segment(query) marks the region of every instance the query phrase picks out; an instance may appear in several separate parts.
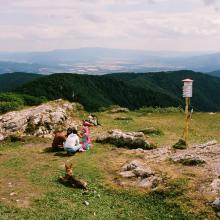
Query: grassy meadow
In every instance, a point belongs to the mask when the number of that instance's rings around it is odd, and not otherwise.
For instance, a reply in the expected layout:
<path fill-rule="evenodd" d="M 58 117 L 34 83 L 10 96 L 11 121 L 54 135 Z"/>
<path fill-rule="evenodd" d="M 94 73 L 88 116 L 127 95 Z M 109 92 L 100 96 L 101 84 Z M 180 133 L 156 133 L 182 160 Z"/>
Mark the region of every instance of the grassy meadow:
<path fill-rule="evenodd" d="M 65 152 L 51 152 L 49 149 L 51 144 L 51 140 L 29 137 L 23 142 L 5 142 L 0 144 L 0 182 L 1 186 L 0 191 L 0 219 L 80 219 L 84 220 L 89 219 L 103 219 L 107 220 L 124 219 L 150 219 L 155 220 L 178 219 L 216 219 L 214 212 L 202 197 L 194 194 L 194 178 L 198 169 L 186 168 L 184 174 L 176 175 L 171 178 L 167 177 L 164 187 L 160 187 L 152 192 L 143 189 L 119 186 L 117 183 L 117 173 L 125 162 L 130 159 L 134 159 L 137 156 L 128 154 L 128 150 L 124 149 L 120 149 L 107 144 L 103 145 L 93 142 L 93 146 L 90 151 L 83 153 L 78 153 L 73 156 L 67 156 Z M 149 135 L 149 140 L 155 143 L 159 147 L 171 145 L 175 143 L 182 135 L 183 131 L 184 113 L 151 113 L 139 112 L 119 113 L 113 114 L 106 112 L 96 113 L 102 126 L 90 129 L 91 136 L 93 140 L 98 133 L 113 129 L 121 129 L 127 131 L 137 131 L 145 128 L 152 127 L 162 130 L 162 135 Z M 212 115 L 205 113 L 194 113 L 191 121 L 190 130 L 190 144 L 199 143 L 214 139 L 220 142 L 220 113 Z M 59 176 L 64 175 L 64 163 L 72 163 L 74 175 L 88 182 L 89 192 L 83 192 L 82 190 L 64 186 L 57 181 Z M 82 112 L 72 116 L 81 119 L 86 117 L 88 113 Z M 118 117 L 127 117 L 128 120 L 114 120 Z M 89 203 L 87 206 L 85 200 Z"/>

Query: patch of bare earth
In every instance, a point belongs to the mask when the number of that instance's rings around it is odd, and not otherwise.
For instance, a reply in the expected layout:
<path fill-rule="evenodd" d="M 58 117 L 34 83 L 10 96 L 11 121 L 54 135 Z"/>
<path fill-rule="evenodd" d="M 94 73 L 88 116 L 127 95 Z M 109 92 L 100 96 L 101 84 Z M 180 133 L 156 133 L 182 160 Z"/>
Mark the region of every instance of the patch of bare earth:
<path fill-rule="evenodd" d="M 27 144 L 23 146 L 17 150 L 16 149 L 4 151 L 1 155 L 1 160 L 0 165 L 1 169 L 0 180 L 0 201 L 9 205 L 14 205 L 20 207 L 27 208 L 31 206 L 32 201 L 40 197 L 45 190 L 39 185 L 34 184 L 31 180 L 31 175 L 33 175 L 34 170 L 39 168 L 50 167 L 51 162 L 55 159 L 44 152 L 46 148 L 51 145 L 44 143 L 39 143 L 37 144 Z M 42 171 L 42 178 L 47 174 Z"/>

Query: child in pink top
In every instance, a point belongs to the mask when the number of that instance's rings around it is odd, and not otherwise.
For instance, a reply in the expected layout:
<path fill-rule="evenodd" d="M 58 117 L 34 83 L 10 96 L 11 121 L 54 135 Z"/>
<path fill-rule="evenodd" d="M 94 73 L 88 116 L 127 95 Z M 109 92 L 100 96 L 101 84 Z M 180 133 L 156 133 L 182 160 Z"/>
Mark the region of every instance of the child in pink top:
<path fill-rule="evenodd" d="M 82 143 L 81 141 L 82 149 L 85 150 L 89 150 L 91 147 L 91 141 L 89 137 L 89 131 L 88 126 L 85 126 L 85 123 L 82 129 Z"/>

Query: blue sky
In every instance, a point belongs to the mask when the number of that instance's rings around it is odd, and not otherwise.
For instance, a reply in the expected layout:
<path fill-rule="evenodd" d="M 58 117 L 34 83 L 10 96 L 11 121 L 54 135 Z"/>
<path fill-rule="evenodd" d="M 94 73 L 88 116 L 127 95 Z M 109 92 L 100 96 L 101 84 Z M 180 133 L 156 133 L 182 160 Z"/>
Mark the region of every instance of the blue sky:
<path fill-rule="evenodd" d="M 66 49 L 84 47 L 103 47 L 133 49 L 156 50 L 193 51 L 220 51 L 220 0 L 0 0 L 0 51 L 44 51 L 56 49 Z"/>

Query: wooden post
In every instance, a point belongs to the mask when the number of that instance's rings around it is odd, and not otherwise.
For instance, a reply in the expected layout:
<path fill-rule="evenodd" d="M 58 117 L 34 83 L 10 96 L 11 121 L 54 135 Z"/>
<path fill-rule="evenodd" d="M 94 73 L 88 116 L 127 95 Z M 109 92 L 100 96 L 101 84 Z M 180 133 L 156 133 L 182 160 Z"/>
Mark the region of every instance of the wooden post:
<path fill-rule="evenodd" d="M 186 104 L 185 109 L 185 121 L 184 136 L 184 140 L 187 146 L 188 144 L 189 129 L 189 97 L 185 97 Z"/>

